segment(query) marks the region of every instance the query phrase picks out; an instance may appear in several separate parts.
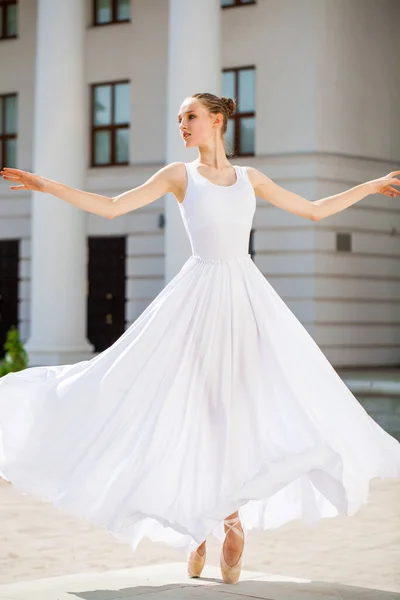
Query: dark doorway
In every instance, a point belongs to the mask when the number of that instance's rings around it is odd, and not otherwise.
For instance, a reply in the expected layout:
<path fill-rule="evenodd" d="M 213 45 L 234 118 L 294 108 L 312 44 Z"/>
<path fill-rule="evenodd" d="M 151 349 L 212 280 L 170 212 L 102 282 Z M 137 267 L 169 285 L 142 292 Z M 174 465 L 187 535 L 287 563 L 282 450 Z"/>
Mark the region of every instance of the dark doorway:
<path fill-rule="evenodd" d="M 19 240 L 0 240 L 0 358 L 3 359 L 5 355 L 4 345 L 8 331 L 13 325 L 18 328 L 18 287 L 19 281 L 18 277 L 19 265 Z"/>
<path fill-rule="evenodd" d="M 88 237 L 88 264 L 87 337 L 94 346 L 96 352 L 101 352 L 114 343 L 123 333 L 125 329 L 125 277 L 126 237 Z"/>

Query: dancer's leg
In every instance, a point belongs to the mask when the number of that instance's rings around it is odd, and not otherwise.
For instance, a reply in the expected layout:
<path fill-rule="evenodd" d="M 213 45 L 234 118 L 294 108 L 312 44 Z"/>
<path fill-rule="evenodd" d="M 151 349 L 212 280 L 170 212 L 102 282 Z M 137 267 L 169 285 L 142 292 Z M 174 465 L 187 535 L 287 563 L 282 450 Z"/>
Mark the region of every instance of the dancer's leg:
<path fill-rule="evenodd" d="M 197 548 L 197 552 L 201 555 L 199 556 L 204 556 L 206 545 L 206 540 L 204 540 L 204 542 Z"/>
<path fill-rule="evenodd" d="M 224 544 L 224 556 L 226 563 L 230 566 L 234 566 L 238 561 L 243 550 L 244 541 L 242 537 L 238 535 L 224 523 L 224 527 L 226 535 L 226 538 Z M 239 518 L 238 510 L 225 518 L 230 519 Z M 239 520 L 239 522 L 234 526 L 238 529 L 243 533 L 243 529 Z"/>

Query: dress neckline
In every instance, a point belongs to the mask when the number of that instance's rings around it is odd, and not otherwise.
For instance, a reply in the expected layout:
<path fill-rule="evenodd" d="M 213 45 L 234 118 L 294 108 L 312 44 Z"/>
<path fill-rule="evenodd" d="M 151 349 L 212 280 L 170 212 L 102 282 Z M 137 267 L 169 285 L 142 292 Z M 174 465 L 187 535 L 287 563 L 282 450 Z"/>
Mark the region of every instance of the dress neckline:
<path fill-rule="evenodd" d="M 198 170 L 196 165 L 192 163 L 194 169 L 199 177 L 200 177 L 212 185 L 213 185 L 220 188 L 231 188 L 237 185 L 239 181 L 239 175 L 238 173 L 237 166 L 233 165 L 231 166 L 234 168 L 236 176 L 236 180 L 233 184 L 227 185 L 221 185 L 213 182 L 207 178 L 202 175 Z"/>

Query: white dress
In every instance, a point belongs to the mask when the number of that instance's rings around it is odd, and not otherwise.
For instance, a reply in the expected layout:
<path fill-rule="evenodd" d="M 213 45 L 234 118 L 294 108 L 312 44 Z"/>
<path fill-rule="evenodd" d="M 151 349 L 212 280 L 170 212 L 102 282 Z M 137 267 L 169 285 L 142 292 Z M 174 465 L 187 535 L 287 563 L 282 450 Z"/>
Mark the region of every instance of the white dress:
<path fill-rule="evenodd" d="M 178 273 L 115 343 L 94 358 L 69 365 L 32 367 L 0 378 L 0 472 L 19 490 L 108 531 L 129 543 L 134 551 L 144 536 L 188 552 L 193 550 L 212 532 L 219 541 L 224 539 L 223 519 L 238 510 L 246 534 L 251 528 L 272 529 L 298 517 L 313 525 L 323 517 L 354 514 L 367 499 L 371 477 L 400 477 L 400 443 L 382 429 L 365 411 L 341 379 L 312 338 L 257 267 L 248 253 L 249 236 L 257 201 L 245 167 L 236 167 L 237 181 L 229 187 L 210 183 L 191 163 L 187 164 L 188 185 L 185 199 L 179 207 L 193 252 Z"/>

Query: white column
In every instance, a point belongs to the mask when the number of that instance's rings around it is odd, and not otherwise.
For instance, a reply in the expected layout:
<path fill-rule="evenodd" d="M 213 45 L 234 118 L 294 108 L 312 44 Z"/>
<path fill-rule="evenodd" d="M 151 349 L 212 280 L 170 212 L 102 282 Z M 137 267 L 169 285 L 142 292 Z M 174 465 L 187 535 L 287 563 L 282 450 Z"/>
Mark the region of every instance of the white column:
<path fill-rule="evenodd" d="M 221 6 L 219 0 L 170 0 L 169 11 L 169 51 L 168 74 L 167 119 L 167 136 L 166 163 L 177 161 L 191 162 L 197 155 L 197 149 L 186 150 L 180 137 L 177 116 L 180 105 L 184 98 L 195 93 L 211 92 L 220 96 L 221 82 L 220 35 Z M 181 218 L 176 198 L 172 194 L 168 194 L 165 201 L 166 228 L 165 235 L 165 283 L 175 276 L 190 253 L 190 245 Z"/>
<path fill-rule="evenodd" d="M 93 348 L 86 339 L 86 213 L 51 195 L 34 192 L 32 205 L 31 320 L 31 336 L 26 346 L 30 365 L 68 364 L 92 357 Z M 84 3 L 80 0 L 38 0 L 33 169 L 36 173 L 82 190 L 87 159 L 86 152 L 85 102 L 84 65 Z"/>

